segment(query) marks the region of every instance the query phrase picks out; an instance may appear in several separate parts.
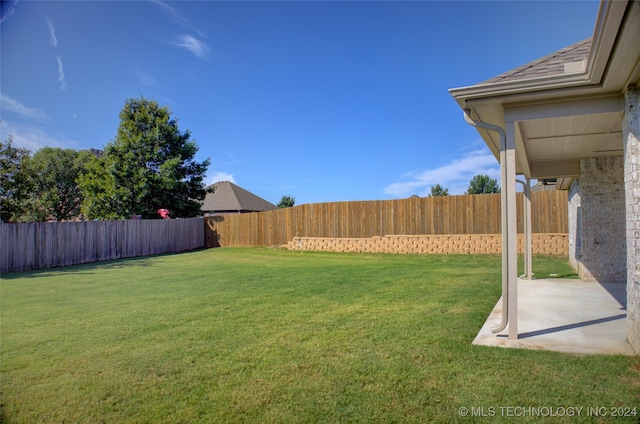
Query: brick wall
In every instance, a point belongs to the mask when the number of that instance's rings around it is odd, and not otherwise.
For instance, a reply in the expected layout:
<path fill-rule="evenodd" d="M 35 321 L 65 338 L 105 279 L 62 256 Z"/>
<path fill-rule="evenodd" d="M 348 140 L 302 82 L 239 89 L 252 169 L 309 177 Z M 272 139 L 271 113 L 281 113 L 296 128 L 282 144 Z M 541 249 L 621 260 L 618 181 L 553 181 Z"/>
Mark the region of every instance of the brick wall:
<path fill-rule="evenodd" d="M 630 87 L 625 94 L 625 112 L 623 122 L 624 161 L 624 183 L 626 198 L 626 232 L 627 254 L 627 335 L 629 342 L 636 352 L 640 354 L 640 109 L 640 90 L 636 87 Z"/>
<path fill-rule="evenodd" d="M 618 157 L 581 160 L 580 169 L 580 193 L 578 213 L 579 218 L 578 225 L 581 229 L 577 235 L 580 248 L 577 257 L 579 264 L 578 270 L 582 278 L 589 281 L 625 283 L 627 277 L 626 264 L 626 240 L 624 170 L 623 157 Z"/>
<path fill-rule="evenodd" d="M 501 234 L 478 234 L 476 235 L 398 235 L 376 236 L 369 238 L 335 238 L 313 237 L 296 237 L 286 245 L 289 250 L 307 251 L 353 252 L 372 253 L 425 254 L 499 254 L 501 250 Z M 534 254 L 566 256 L 568 249 L 568 234 L 547 234 L 533 233 L 532 238 L 532 248 Z M 518 252 L 523 253 L 523 234 L 518 234 Z"/>

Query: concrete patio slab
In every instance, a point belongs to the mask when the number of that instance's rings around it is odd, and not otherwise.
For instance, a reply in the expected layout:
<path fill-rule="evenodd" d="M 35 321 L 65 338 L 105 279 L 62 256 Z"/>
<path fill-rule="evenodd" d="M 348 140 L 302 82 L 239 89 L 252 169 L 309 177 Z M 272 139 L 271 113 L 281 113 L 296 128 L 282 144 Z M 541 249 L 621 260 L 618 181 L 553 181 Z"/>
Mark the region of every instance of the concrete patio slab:
<path fill-rule="evenodd" d="M 550 279 L 524 280 L 518 279 L 518 339 L 509 339 L 507 335 L 508 328 L 496 335 L 490 330 L 500 322 L 503 303 L 500 299 L 472 344 L 480 345 L 556 351 L 581 354 L 615 354 L 636 355 L 626 340 L 626 288 L 624 284 L 606 284 L 567 279 Z"/>

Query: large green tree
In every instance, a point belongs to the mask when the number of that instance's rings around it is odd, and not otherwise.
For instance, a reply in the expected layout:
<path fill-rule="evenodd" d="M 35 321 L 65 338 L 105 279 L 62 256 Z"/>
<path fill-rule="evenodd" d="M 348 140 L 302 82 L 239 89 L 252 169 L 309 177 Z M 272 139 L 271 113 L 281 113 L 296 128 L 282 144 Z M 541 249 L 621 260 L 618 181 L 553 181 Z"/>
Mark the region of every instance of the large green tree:
<path fill-rule="evenodd" d="M 498 193 L 500 192 L 500 188 L 496 179 L 492 179 L 487 175 L 475 175 L 472 179 L 466 192 L 466 194 L 485 194 Z"/>
<path fill-rule="evenodd" d="M 28 208 L 23 212 L 23 220 L 29 221 L 68 220 L 78 217 L 81 213 L 82 195 L 77 180 L 86 170 L 86 166 L 93 156 L 91 152 L 87 150 L 79 151 L 68 149 L 46 147 L 37 151 L 27 163 L 28 178 L 30 191 L 27 201 Z"/>
<path fill-rule="evenodd" d="M 177 121 L 172 118 L 170 110 L 154 101 L 142 98 L 128 99 L 120 113 L 120 122 L 115 139 L 106 145 L 103 156 L 90 161 L 87 172 L 79 180 L 85 198 L 82 209 L 89 219 L 121 219 L 140 214 L 144 218 L 158 218 L 157 209 L 168 209 L 172 217 L 192 217 L 200 214 L 200 203 L 207 193 L 203 181 L 210 159 L 198 163 L 194 158 L 198 148 L 189 131 L 180 132 Z"/>
<path fill-rule="evenodd" d="M 5 221 L 18 221 L 24 210 L 25 205 L 24 201 L 29 192 L 27 176 L 26 165 L 30 157 L 30 151 L 26 149 L 13 146 L 13 136 L 9 135 L 6 141 L 0 141 L 0 220 Z"/>

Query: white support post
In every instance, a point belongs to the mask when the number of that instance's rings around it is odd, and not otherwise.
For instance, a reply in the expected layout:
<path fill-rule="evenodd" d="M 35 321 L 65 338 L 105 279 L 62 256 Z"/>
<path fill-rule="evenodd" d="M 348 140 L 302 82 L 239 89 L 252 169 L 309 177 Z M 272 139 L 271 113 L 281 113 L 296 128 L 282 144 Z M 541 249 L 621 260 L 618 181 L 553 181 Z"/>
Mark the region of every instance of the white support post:
<path fill-rule="evenodd" d="M 531 182 L 530 178 L 526 178 L 525 181 L 524 195 L 525 203 L 524 208 L 525 218 L 524 225 L 525 237 L 524 235 L 525 242 L 524 246 L 525 262 L 525 278 L 528 280 L 532 280 L 533 276 L 532 269 L 532 225 Z"/>
<path fill-rule="evenodd" d="M 507 183 L 507 174 L 506 151 L 501 145 L 500 156 L 501 186 L 501 251 L 502 255 L 501 266 L 502 266 L 501 281 L 503 289 L 503 317 L 504 325 L 509 325 L 511 317 L 510 308 L 510 303 L 511 296 L 509 282 L 509 267 L 508 244 L 509 240 L 508 233 L 508 214 Z M 499 327 L 493 331 L 498 331 Z M 506 133 L 504 138 L 506 139 Z"/>
<path fill-rule="evenodd" d="M 503 273 L 504 271 L 504 260 L 506 257 L 506 273 L 508 281 L 509 298 L 508 303 L 508 337 L 511 339 L 518 339 L 517 300 L 517 225 L 516 202 L 516 165 L 515 142 L 515 127 L 514 122 L 506 122 L 506 142 L 505 151 L 501 153 L 504 166 L 502 171 L 504 176 L 502 183 L 503 198 L 504 200 L 502 210 L 507 212 L 503 215 L 503 232 L 506 223 L 506 232 L 503 233 L 503 238 L 506 242 L 503 246 Z"/>
<path fill-rule="evenodd" d="M 531 280 L 532 278 L 532 246 L 531 205 L 531 200 L 530 179 L 526 177 L 525 181 L 520 180 L 516 180 L 516 182 L 522 184 L 523 188 L 523 210 L 524 232 L 523 248 L 524 258 L 524 273 L 519 277 L 524 279 Z"/>

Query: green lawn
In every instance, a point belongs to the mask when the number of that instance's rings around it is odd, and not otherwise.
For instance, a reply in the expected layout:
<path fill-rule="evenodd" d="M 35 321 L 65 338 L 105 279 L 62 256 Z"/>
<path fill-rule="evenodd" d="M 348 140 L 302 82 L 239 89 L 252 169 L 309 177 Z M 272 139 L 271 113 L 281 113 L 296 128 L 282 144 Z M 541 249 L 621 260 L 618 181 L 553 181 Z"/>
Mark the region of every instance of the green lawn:
<path fill-rule="evenodd" d="M 190 423 L 199 422 L 477 422 L 489 419 L 460 416 L 460 408 L 484 408 L 484 414 L 515 423 L 528 420 L 510 415 L 536 412 L 505 408 L 584 408 L 580 415 L 555 418 L 554 422 L 598 422 L 611 419 L 611 407 L 637 407 L 640 403 L 640 363 L 638 357 L 569 355 L 560 353 L 471 346 L 472 341 L 500 295 L 500 256 L 445 255 L 441 256 L 305 253 L 263 248 L 225 248 L 24 273 L 4 274 L 1 283 L 1 422 L 43 423 L 82 422 Z M 536 276 L 574 274 L 563 259 L 533 258 Z M 586 416 L 588 408 L 606 408 L 607 417 Z M 615 422 L 639 422 L 639 409 L 636 417 L 618 418 Z"/>

